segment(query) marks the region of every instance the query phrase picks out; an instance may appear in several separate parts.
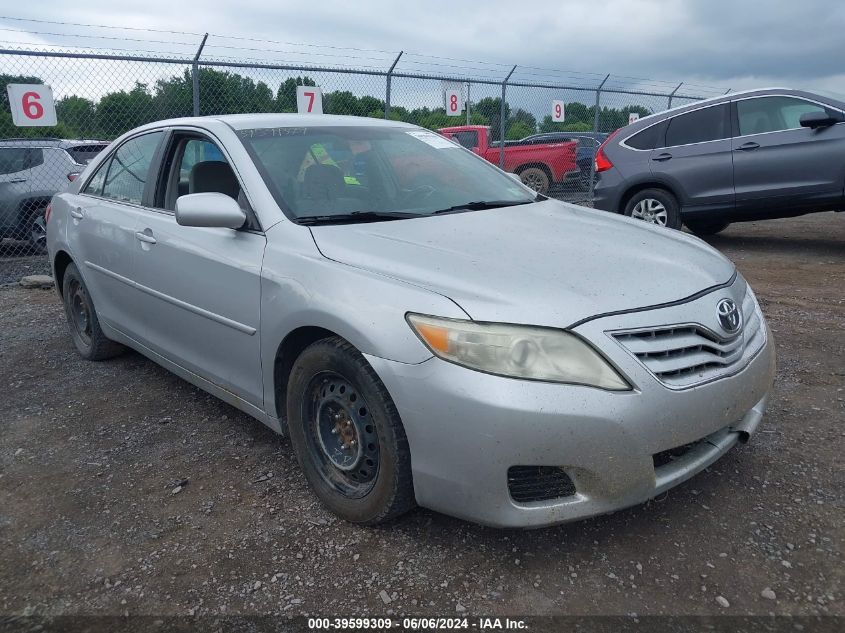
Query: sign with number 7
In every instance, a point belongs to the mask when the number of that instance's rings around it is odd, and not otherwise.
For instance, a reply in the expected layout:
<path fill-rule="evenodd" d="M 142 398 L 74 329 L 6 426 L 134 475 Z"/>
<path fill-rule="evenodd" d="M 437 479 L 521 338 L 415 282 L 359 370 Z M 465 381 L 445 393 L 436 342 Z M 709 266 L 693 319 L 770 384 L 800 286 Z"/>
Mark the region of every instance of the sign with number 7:
<path fill-rule="evenodd" d="M 57 126 L 57 118 L 51 87 L 41 84 L 7 84 L 7 92 L 14 125 L 23 127 L 44 126 Z"/>
<path fill-rule="evenodd" d="M 297 86 L 297 112 L 308 114 L 323 114 L 322 101 L 322 93 L 320 88 L 315 86 Z"/>

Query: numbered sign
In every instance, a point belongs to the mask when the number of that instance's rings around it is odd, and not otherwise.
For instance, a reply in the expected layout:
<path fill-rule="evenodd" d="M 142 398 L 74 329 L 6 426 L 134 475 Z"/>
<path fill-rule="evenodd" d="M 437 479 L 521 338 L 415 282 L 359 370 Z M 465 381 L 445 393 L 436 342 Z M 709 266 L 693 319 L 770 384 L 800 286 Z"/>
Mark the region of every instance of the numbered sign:
<path fill-rule="evenodd" d="M 322 93 L 320 88 L 315 86 L 297 86 L 297 113 L 319 114 L 323 114 L 322 101 Z"/>
<path fill-rule="evenodd" d="M 461 90 L 449 89 L 444 91 L 446 114 L 450 116 L 460 116 L 463 110 L 463 105 L 462 101 Z"/>
<path fill-rule="evenodd" d="M 629 113 L 628 123 L 629 125 L 633 123 L 639 119 L 640 115 L 639 114 L 635 112 L 630 112 L 632 113 Z"/>
<path fill-rule="evenodd" d="M 555 122 L 565 122 L 565 106 L 563 101 L 557 100 L 553 100 L 552 105 L 552 120 Z"/>
<path fill-rule="evenodd" d="M 14 125 L 23 127 L 38 126 L 57 126 L 57 119 L 51 87 L 41 84 L 7 84 L 7 91 Z"/>

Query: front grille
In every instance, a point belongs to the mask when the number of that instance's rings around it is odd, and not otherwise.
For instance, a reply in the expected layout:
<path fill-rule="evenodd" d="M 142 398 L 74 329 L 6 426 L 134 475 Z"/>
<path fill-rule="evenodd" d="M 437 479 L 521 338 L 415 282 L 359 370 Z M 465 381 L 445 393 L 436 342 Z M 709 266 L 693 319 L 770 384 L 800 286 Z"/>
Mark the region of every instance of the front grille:
<path fill-rule="evenodd" d="M 577 492 L 572 480 L 562 468 L 550 466 L 511 466 L 507 473 L 508 489 L 513 500 L 519 503 L 542 501 L 572 496 Z"/>
<path fill-rule="evenodd" d="M 696 324 L 656 327 L 639 330 L 613 333 L 614 337 L 663 383 L 673 387 L 686 387 L 717 378 L 728 373 L 744 358 L 749 358 L 759 350 L 763 343 L 765 335 L 761 315 L 749 290 L 744 298 L 742 306 L 743 322 L 741 331 L 731 337 L 723 338 L 706 328 Z"/>

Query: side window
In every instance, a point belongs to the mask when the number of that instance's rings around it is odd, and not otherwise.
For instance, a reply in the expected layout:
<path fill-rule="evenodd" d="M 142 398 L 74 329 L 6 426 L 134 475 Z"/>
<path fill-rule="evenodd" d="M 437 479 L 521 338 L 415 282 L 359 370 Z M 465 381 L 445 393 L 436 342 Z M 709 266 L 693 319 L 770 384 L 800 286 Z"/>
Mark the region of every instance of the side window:
<path fill-rule="evenodd" d="M 0 148 L 0 175 L 11 174 L 23 171 L 29 168 L 29 148 Z"/>
<path fill-rule="evenodd" d="M 157 193 L 156 206 L 169 210 L 174 212 L 177 199 L 182 196 L 197 193 L 222 193 L 236 199 L 244 208 L 248 205 L 241 197 L 241 188 L 236 176 L 220 148 L 208 138 L 185 134 L 177 136 L 173 142 L 166 161 L 168 176 L 166 191 Z"/>
<path fill-rule="evenodd" d="M 141 204 L 153 157 L 162 137 L 162 132 L 153 132 L 131 139 L 119 147 L 112 157 L 104 183 L 102 193 L 104 197 L 127 203 Z"/>
<path fill-rule="evenodd" d="M 106 174 L 111 160 L 108 156 L 100 165 L 83 190 L 82 193 L 92 195 L 101 196 Z"/>
<path fill-rule="evenodd" d="M 637 133 L 625 141 L 625 144 L 632 148 L 642 150 L 650 150 L 658 146 L 658 141 L 659 131 L 663 126 L 659 123 L 651 126 Z"/>
<path fill-rule="evenodd" d="M 44 163 L 44 150 L 39 148 L 33 148 L 29 150 L 28 167 L 31 168 L 39 166 Z"/>
<path fill-rule="evenodd" d="M 800 128 L 800 116 L 805 113 L 831 111 L 827 108 L 795 97 L 779 96 L 766 96 L 768 97 L 751 98 L 738 101 L 736 103 L 740 135 L 746 135 Z"/>
<path fill-rule="evenodd" d="M 721 104 L 704 108 L 676 116 L 669 120 L 666 131 L 665 146 L 669 147 L 730 138 L 728 111 L 728 104 Z"/>
<path fill-rule="evenodd" d="M 453 136 L 453 140 L 457 141 L 459 144 L 468 149 L 473 149 L 478 147 L 478 131 L 464 131 L 462 132 L 456 132 Z"/>

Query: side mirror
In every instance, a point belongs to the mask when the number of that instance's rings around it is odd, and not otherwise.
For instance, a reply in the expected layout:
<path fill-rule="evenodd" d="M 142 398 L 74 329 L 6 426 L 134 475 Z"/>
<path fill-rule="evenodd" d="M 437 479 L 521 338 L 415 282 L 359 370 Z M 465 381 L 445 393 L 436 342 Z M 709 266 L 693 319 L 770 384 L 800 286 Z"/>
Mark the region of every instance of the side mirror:
<path fill-rule="evenodd" d="M 177 198 L 175 215 L 178 224 L 183 226 L 208 227 L 239 229 L 246 223 L 246 214 L 234 199 L 222 193 L 208 192 L 185 195 Z"/>
<path fill-rule="evenodd" d="M 801 126 L 813 129 L 823 127 L 827 127 L 841 122 L 845 122 L 845 115 L 837 113 L 829 113 L 826 111 L 813 111 L 801 115 L 799 121 Z"/>

